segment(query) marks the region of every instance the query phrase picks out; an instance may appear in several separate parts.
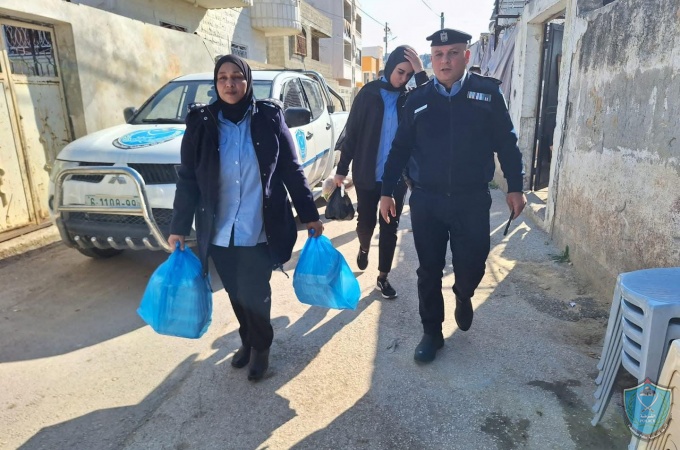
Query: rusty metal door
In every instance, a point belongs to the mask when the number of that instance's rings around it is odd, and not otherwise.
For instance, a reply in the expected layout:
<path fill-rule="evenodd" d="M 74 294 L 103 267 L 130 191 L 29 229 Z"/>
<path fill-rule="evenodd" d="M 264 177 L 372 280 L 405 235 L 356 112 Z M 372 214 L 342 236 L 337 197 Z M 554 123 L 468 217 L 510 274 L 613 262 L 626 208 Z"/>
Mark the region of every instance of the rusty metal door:
<path fill-rule="evenodd" d="M 8 167 L 1 167 L 3 186 L 11 184 L 10 200 L 5 192 L 6 204 L 0 212 L 0 232 L 22 226 L 44 222 L 49 216 L 47 203 L 49 175 L 46 169 L 51 166 L 58 153 L 71 139 L 65 107 L 53 30 L 51 28 L 9 20 L 0 20 L 0 64 L 3 69 L 0 80 L 3 84 L 4 97 L 0 101 L 0 127 L 13 131 L 8 134 L 3 133 L 0 161 Z M 17 175 L 21 175 L 21 183 L 17 179 Z M 0 195 L 0 207 L 4 203 Z M 12 140 L 4 138 L 12 135 Z"/>

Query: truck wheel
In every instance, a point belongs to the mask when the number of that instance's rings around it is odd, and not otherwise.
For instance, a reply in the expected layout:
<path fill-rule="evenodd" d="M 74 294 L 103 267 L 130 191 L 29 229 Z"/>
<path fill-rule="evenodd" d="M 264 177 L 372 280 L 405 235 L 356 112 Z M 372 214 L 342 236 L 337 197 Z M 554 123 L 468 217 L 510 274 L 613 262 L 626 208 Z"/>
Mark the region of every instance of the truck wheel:
<path fill-rule="evenodd" d="M 78 251 L 85 256 L 97 259 L 103 259 L 110 258 L 116 256 L 124 250 L 113 249 L 115 248 L 101 249 L 93 247 L 91 248 L 77 248 Z"/>

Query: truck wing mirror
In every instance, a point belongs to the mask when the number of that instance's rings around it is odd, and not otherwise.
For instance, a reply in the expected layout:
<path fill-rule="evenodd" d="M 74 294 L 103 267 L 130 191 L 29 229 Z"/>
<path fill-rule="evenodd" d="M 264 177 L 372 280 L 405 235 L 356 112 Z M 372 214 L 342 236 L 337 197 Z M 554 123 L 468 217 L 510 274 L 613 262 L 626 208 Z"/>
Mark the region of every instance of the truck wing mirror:
<path fill-rule="evenodd" d="M 286 123 L 289 128 L 293 128 L 303 126 L 309 124 L 311 121 L 311 112 L 309 109 L 300 107 L 290 107 L 284 111 L 284 116 Z"/>
<path fill-rule="evenodd" d="M 136 114 L 137 110 L 135 107 L 128 107 L 123 110 L 125 121 L 127 123 L 129 123 L 133 116 Z"/>

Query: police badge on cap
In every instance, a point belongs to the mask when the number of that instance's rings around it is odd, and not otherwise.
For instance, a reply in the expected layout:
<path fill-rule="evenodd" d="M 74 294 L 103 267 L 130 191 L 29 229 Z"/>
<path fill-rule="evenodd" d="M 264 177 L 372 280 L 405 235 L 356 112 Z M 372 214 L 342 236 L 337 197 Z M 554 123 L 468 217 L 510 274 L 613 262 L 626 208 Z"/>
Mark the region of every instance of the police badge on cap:
<path fill-rule="evenodd" d="M 430 46 L 439 46 L 463 43 L 467 44 L 471 40 L 472 36 L 459 30 L 444 28 L 446 29 L 441 29 L 426 38 L 427 40 L 432 42 Z"/>

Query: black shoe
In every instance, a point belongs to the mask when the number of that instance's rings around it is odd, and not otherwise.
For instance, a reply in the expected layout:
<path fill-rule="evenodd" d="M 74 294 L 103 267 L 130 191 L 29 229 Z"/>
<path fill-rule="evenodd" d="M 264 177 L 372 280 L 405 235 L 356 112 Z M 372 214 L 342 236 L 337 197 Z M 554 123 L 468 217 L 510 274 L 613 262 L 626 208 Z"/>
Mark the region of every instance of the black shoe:
<path fill-rule="evenodd" d="M 437 350 L 441 349 L 444 344 L 443 336 L 435 336 L 427 334 L 424 334 L 420 342 L 415 349 L 414 358 L 417 362 L 426 363 L 432 362 L 435 359 Z"/>
<path fill-rule="evenodd" d="M 364 251 L 361 247 L 357 256 L 357 265 L 360 270 L 364 270 L 367 268 L 368 262 L 368 251 Z"/>
<path fill-rule="evenodd" d="M 377 282 L 376 289 L 381 291 L 383 298 L 389 299 L 393 299 L 397 297 L 397 293 L 395 289 L 391 285 L 387 279 L 387 278 L 382 279 L 378 276 Z"/>
<path fill-rule="evenodd" d="M 242 345 L 235 354 L 232 359 L 231 364 L 234 368 L 242 368 L 249 364 L 250 359 L 251 351 L 250 346 L 244 346 Z"/>
<path fill-rule="evenodd" d="M 472 306 L 471 299 L 467 298 L 468 299 L 462 298 L 456 295 L 456 307 L 454 315 L 458 328 L 462 331 L 467 331 L 470 327 L 472 323 L 474 311 Z"/>
<path fill-rule="evenodd" d="M 253 349 L 250 364 L 248 376 L 248 380 L 253 381 L 257 381 L 261 380 L 264 376 L 268 368 L 269 349 L 260 351 Z"/>

